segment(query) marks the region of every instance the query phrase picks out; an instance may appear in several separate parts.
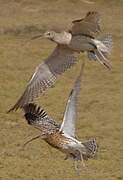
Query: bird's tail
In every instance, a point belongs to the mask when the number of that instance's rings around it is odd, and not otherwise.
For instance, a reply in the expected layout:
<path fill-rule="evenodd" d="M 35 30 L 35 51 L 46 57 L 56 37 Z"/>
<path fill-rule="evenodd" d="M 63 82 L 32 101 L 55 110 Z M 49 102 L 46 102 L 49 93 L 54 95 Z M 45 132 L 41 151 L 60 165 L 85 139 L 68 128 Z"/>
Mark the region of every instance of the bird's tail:
<path fill-rule="evenodd" d="M 88 54 L 88 58 L 91 60 L 97 60 L 102 64 L 109 69 L 111 69 L 111 65 L 107 58 L 110 53 L 111 53 L 112 45 L 113 44 L 111 35 L 106 35 L 98 39 L 94 39 L 93 41 L 95 46 L 96 46 L 96 49 L 93 51 L 89 51 Z"/>
<path fill-rule="evenodd" d="M 23 107 L 23 109 L 25 113 L 24 115 L 26 120 L 27 120 L 28 124 L 34 124 L 39 118 L 43 118 L 47 116 L 47 114 L 41 107 L 36 105 L 32 103 L 28 104 Z"/>
<path fill-rule="evenodd" d="M 83 155 L 83 159 L 87 160 L 89 158 L 93 158 L 95 155 L 97 151 L 97 147 L 96 140 L 94 139 L 90 139 L 92 140 L 87 141 L 83 143 L 81 143 L 85 146 L 86 150 L 86 154 Z"/>

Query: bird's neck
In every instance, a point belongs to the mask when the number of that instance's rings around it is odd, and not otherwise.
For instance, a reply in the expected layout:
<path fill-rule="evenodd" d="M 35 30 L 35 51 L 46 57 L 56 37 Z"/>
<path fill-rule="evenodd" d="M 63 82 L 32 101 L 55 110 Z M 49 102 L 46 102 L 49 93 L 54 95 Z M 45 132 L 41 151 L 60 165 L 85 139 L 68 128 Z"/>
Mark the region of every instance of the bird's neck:
<path fill-rule="evenodd" d="M 56 33 L 56 35 L 54 39 L 55 42 L 59 44 L 68 45 L 70 42 L 72 37 L 71 33 L 69 33 L 64 31 L 60 33 Z"/>

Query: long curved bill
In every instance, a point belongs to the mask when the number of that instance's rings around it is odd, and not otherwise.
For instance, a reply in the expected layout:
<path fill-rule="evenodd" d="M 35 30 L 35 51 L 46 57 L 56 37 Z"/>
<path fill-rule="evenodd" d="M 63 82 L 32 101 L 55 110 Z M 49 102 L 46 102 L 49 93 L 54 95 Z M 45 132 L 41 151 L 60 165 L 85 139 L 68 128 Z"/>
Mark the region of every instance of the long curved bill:
<path fill-rule="evenodd" d="M 95 2 L 87 0 L 82 0 L 80 1 L 88 4 L 94 4 Z"/>
<path fill-rule="evenodd" d="M 34 140 L 35 140 L 41 137 L 41 135 L 37 135 L 39 136 L 36 136 L 32 138 L 26 142 L 24 143 L 23 148 L 25 148 L 25 146 Z"/>
<path fill-rule="evenodd" d="M 37 39 L 43 37 L 43 34 L 41 34 L 36 36 L 35 36 L 30 39 L 32 40 Z"/>

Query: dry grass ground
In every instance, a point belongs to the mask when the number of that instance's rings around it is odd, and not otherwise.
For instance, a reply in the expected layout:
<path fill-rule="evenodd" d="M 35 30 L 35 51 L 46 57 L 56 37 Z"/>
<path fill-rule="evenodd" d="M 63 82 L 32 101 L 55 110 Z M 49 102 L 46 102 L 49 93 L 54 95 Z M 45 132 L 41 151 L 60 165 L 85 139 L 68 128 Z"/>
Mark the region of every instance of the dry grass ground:
<path fill-rule="evenodd" d="M 86 4 L 78 0 L 53 0 L 51 1 L 47 0 L 43 1 L 37 0 L 0 0 L 0 180 L 59 180 L 63 179 L 68 180 L 72 180 L 76 179 L 81 180 L 123 180 L 123 174 L 123 100 L 123 40 L 123 0 L 113 1 L 99 0 L 94 4 Z M 113 35 L 114 47 L 111 58 L 112 60 L 113 69 L 110 73 L 97 63 L 86 61 L 85 75 L 80 97 L 79 115 L 77 123 L 77 133 L 79 138 L 84 140 L 95 136 L 99 145 L 99 150 L 97 158 L 86 163 L 87 168 L 82 170 L 81 176 L 77 177 L 74 171 L 72 162 L 71 160 L 65 161 L 62 153 L 50 147 L 42 141 L 38 140 L 29 145 L 22 151 L 22 147 L 25 141 L 39 133 L 38 131 L 28 126 L 24 119 L 21 111 L 14 113 L 6 114 L 6 112 L 16 101 L 23 91 L 27 81 L 37 65 L 52 51 L 54 44 L 46 40 L 36 40 L 31 43 L 30 39 L 33 35 L 50 28 L 65 29 L 70 27 L 71 20 L 80 17 L 85 14 L 88 10 L 98 10 L 102 16 L 102 23 L 105 32 L 108 31 Z M 73 68 L 64 74 L 55 85 L 55 87 L 46 91 L 44 95 L 40 97 L 39 102 L 46 111 L 57 120 L 61 121 L 65 105 L 69 92 L 76 77 L 79 71 L 81 60 L 86 57 L 82 55 L 78 64 Z"/>

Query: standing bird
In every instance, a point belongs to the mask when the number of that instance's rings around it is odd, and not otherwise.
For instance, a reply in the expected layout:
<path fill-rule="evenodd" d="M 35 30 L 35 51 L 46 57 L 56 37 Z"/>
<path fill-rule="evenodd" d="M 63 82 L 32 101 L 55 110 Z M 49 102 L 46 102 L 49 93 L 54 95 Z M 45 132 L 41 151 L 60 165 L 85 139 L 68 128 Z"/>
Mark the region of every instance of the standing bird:
<path fill-rule="evenodd" d="M 97 38 L 97 36 L 100 32 L 99 19 L 99 14 L 96 12 L 88 12 L 84 19 L 82 19 L 76 20 L 72 22 L 73 24 L 72 29 L 67 32 L 63 31 L 63 32 L 58 33 L 54 31 L 48 31 L 41 35 L 34 37 L 33 39 L 37 38 L 42 37 L 42 36 L 55 42 L 57 45 L 56 47 L 49 57 L 42 63 L 37 67 L 35 71 L 27 85 L 26 89 L 22 95 L 16 103 L 8 112 L 16 110 L 19 108 L 23 108 L 27 103 L 33 102 L 33 100 L 39 96 L 39 94 L 46 90 L 47 88 L 52 87 L 56 80 L 58 76 L 64 72 L 76 63 L 80 52 L 87 52 L 88 56 L 88 58 L 92 60 L 92 59 L 97 60 L 102 64 L 109 69 L 111 68 L 110 64 L 107 59 L 107 56 L 110 52 L 112 45 L 112 40 L 110 35 L 101 38 Z"/>
<path fill-rule="evenodd" d="M 72 90 L 71 90 L 67 103 L 64 115 L 62 124 L 58 125 L 52 118 L 50 118 L 44 110 L 34 104 L 31 103 L 24 106 L 25 117 L 28 123 L 41 131 L 41 135 L 40 135 L 35 138 L 40 137 L 44 140 L 50 145 L 55 148 L 66 154 L 66 159 L 71 158 L 74 160 L 75 164 L 75 168 L 77 171 L 77 162 L 79 161 L 83 163 L 84 166 L 84 163 L 82 159 L 87 160 L 94 157 L 97 150 L 97 147 L 95 139 L 92 139 L 88 141 L 84 142 L 82 142 L 76 139 L 75 132 L 75 123 L 77 116 L 77 108 L 78 96 L 80 92 L 80 85 L 83 72 L 84 64 L 82 64 L 82 67 L 79 75 L 76 80 Z"/>

